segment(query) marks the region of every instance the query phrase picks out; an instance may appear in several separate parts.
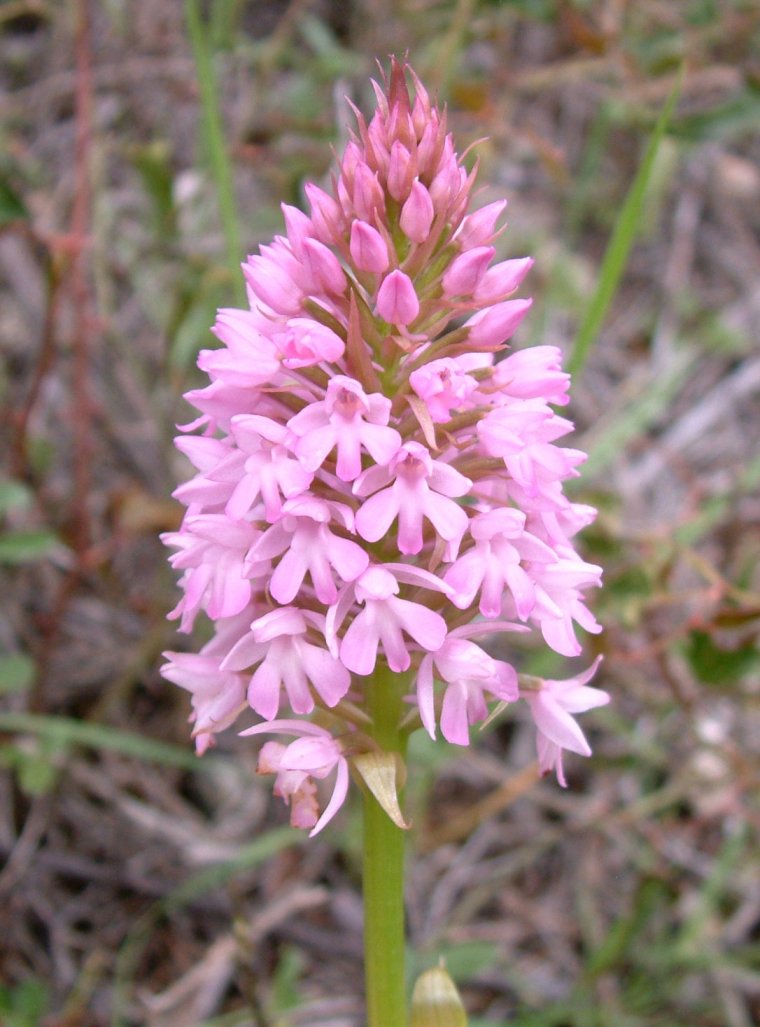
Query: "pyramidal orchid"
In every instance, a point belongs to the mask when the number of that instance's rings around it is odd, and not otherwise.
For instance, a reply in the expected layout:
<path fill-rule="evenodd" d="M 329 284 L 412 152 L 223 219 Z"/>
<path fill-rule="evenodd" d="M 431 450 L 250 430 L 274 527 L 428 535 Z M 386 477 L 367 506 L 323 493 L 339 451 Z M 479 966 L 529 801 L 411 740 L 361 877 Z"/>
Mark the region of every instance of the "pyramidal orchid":
<path fill-rule="evenodd" d="M 530 299 L 514 296 L 533 263 L 528 257 L 493 263 L 505 201 L 474 206 L 475 171 L 467 172 L 453 145 L 445 119 L 411 69 L 393 59 L 389 77 L 375 87 L 377 107 L 369 123 L 360 114 L 329 191 L 307 184 L 308 213 L 283 205 L 285 231 L 243 264 L 250 309 L 220 311 L 214 331 L 222 347 L 202 351 L 198 362 L 210 383 L 185 395 L 199 413 L 177 442 L 198 473 L 174 493 L 188 509 L 180 530 L 165 535 L 184 595 L 172 615 L 188 633 L 201 612 L 214 623 L 214 635 L 197 656 L 168 652 L 164 675 L 191 693 L 197 750 L 201 753 L 246 709 L 261 719 L 243 734 L 291 735 L 293 742 L 267 741 L 260 752 L 259 773 L 275 775 L 275 793 L 290 805 L 293 824 L 317 832 L 335 814 L 348 791 L 349 767 L 367 795 L 367 845 L 398 851 L 403 819 L 397 800 L 407 736 L 417 728 L 467 746 L 471 727 L 489 716 L 489 702 L 524 705 L 536 724 L 540 770 L 553 770 L 565 786 L 562 750 L 588 755 L 591 749 L 572 715 L 609 701 L 606 693 L 587 685 L 594 668 L 566 682 L 522 678 L 509 662 L 491 657 L 481 643 L 488 635 L 539 632 L 550 648 L 567 657 L 581 654 L 575 626 L 600 631 L 583 598 L 602 572 L 576 554 L 572 538 L 593 519 L 594 511 L 565 497 L 563 483 L 577 475 L 585 454 L 557 444 L 574 426 L 554 409 L 567 403 L 569 379 L 551 345 L 510 352 L 508 343 L 530 308 Z M 399 911 L 373 915 L 368 905 L 367 946 L 370 1025 L 401 1025 L 403 988 L 371 955 L 399 926 Z M 365 890 L 388 886 L 387 875 L 365 855 Z M 322 809 L 316 782 L 332 778 L 332 796 Z"/>

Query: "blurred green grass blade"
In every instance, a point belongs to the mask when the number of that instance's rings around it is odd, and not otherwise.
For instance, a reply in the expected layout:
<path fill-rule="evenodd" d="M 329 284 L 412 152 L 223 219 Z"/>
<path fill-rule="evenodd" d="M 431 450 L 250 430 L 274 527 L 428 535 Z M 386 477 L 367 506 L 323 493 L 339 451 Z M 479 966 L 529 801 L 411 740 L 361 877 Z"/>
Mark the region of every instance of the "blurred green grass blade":
<path fill-rule="evenodd" d="M 735 503 L 744 495 L 750 496 L 760 488 L 760 455 L 753 457 L 740 473 L 736 485 L 729 490 L 712 496 L 700 504 L 698 513 L 692 520 L 675 528 L 674 537 L 678 545 L 689 546 L 696 545 L 705 535 L 725 518 Z"/>
<path fill-rule="evenodd" d="M 32 562 L 47 557 L 60 545 L 60 541 L 55 534 L 49 531 L 41 530 L 37 531 L 28 531 L 10 532 L 0 537 L 0 564 L 15 565 Z"/>
<path fill-rule="evenodd" d="M 114 751 L 150 762 L 155 762 L 194 771 L 207 771 L 212 769 L 217 758 L 201 760 L 189 750 L 140 735 L 117 729 L 109 725 L 83 722 L 63 717 L 26 713 L 1 712 L 0 717 L 0 732 L 26 733 L 36 735 L 62 746 L 81 745 L 96 749 Z"/>
<path fill-rule="evenodd" d="M 134 924 L 121 946 L 117 959 L 114 980 L 114 996 L 111 1027 L 125 1027 L 132 1022 L 125 1010 L 141 957 L 155 929 L 164 916 L 185 906 L 210 891 L 225 884 L 240 872 L 254 868 L 286 848 L 303 840 L 303 834 L 289 826 L 269 831 L 242 848 L 241 852 L 231 860 L 208 867 L 171 891 L 166 897 L 153 904 Z"/>
<path fill-rule="evenodd" d="M 586 309 L 574 341 L 567 366 L 571 374 L 576 374 L 581 370 L 596 339 L 615 294 L 632 246 L 640 227 L 643 204 L 659 148 L 663 139 L 679 96 L 683 79 L 683 70 L 656 123 L 646 148 L 644 156 L 618 216 L 601 265 L 597 287 Z"/>
<path fill-rule="evenodd" d="M 35 674 L 35 663 L 29 656 L 23 653 L 2 653 L 0 657 L 0 695 L 23 692 L 32 685 Z"/>
<path fill-rule="evenodd" d="M 14 479 L 5 479 L 0 481 L 0 515 L 4 515 L 11 510 L 18 508 L 24 508 L 30 505 L 32 497 L 32 493 L 28 486 L 21 482 Z"/>
<path fill-rule="evenodd" d="M 30 215 L 22 197 L 12 186 L 5 176 L 0 176 L 0 226 L 4 226 L 17 221 L 30 221 Z"/>
<path fill-rule="evenodd" d="M 232 277 L 236 302 L 245 306 L 245 291 L 240 270 L 240 263 L 243 257 L 231 164 L 225 142 L 219 104 L 218 93 L 208 33 L 201 18 L 198 0 L 186 0 L 185 9 L 187 26 L 194 57 L 201 100 L 203 135 L 216 186 L 220 214 L 226 245 L 228 264 Z"/>
<path fill-rule="evenodd" d="M 584 466 L 583 475 L 589 480 L 607 470 L 618 458 L 628 444 L 642 435 L 664 412 L 683 386 L 687 373 L 696 360 L 696 354 L 680 350 L 675 356 L 668 371 L 654 380 L 646 382 L 641 391 L 629 404 L 615 412 L 614 419 L 605 417 L 603 431 L 600 423 L 585 441 L 590 456 Z"/>

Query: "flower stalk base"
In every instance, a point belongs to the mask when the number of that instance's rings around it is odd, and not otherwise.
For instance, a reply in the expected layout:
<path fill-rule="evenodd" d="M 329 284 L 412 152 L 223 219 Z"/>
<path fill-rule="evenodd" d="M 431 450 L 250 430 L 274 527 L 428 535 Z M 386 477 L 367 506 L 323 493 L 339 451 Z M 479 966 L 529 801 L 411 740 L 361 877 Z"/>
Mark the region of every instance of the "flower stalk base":
<path fill-rule="evenodd" d="M 403 880 L 405 836 L 403 830 L 395 824 L 371 792 L 364 789 L 364 841 L 363 864 L 365 965 L 368 1027 L 406 1027 L 405 949 Z M 404 676 L 386 672 L 375 676 L 368 691 L 368 701 L 373 720 L 373 737 L 383 751 L 404 754 L 405 740 L 398 727 L 404 707 L 402 697 L 408 682 Z"/>

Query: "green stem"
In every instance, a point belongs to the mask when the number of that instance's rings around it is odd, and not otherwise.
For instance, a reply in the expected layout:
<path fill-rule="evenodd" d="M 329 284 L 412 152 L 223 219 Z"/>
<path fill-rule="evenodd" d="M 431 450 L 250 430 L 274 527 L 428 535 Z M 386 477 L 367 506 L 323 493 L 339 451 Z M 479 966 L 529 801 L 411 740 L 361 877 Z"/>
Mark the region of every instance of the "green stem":
<path fill-rule="evenodd" d="M 403 887 L 404 855 L 404 832 L 394 824 L 372 794 L 367 791 L 364 797 L 364 915 L 365 965 L 368 1018 L 368 1027 L 406 1027 L 405 958 Z M 398 728 L 404 712 L 402 697 L 408 686 L 404 676 L 379 670 L 369 685 L 368 707 L 373 719 L 372 735 L 383 751 L 405 754 L 406 738 Z"/>
<path fill-rule="evenodd" d="M 215 182 L 220 213 L 225 239 L 228 264 L 236 293 L 238 305 L 245 305 L 245 292 L 240 272 L 242 249 L 234 189 L 232 166 L 225 142 L 216 80 L 208 32 L 201 18 L 198 0 L 185 0 L 185 11 L 189 35 L 194 57 L 201 102 L 203 134 Z"/>

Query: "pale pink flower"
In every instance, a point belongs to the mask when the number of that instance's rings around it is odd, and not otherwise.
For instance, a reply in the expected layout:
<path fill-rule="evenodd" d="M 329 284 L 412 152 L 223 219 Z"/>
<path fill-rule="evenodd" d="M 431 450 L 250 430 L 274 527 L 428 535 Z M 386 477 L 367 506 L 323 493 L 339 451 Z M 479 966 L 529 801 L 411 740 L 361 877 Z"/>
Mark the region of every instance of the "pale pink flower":
<path fill-rule="evenodd" d="M 378 649 L 382 645 L 384 655 L 390 669 L 399 672 L 407 671 L 411 663 L 409 647 L 403 636 L 408 636 L 424 650 L 435 651 L 442 645 L 446 635 L 446 622 L 440 615 L 420 603 L 400 598 L 398 594 L 400 590 L 399 579 L 388 567 L 375 566 L 368 569 L 351 587 L 353 599 L 365 607 L 355 616 L 340 644 L 340 659 L 345 667 L 362 676 L 370 674 L 374 669 L 378 656 Z M 339 626 L 333 614 L 331 629 L 336 631 Z M 335 609 L 345 606 L 345 596 Z"/>
<path fill-rule="evenodd" d="M 537 564 L 533 571 L 536 590 L 536 603 L 531 612 L 531 616 L 540 626 L 545 641 L 556 651 L 568 657 L 580 655 L 581 647 L 575 635 L 573 621 L 590 633 L 599 633 L 602 629 L 583 601 L 583 590 L 589 587 L 598 587 L 601 580 L 601 567 L 583 561 L 568 547 L 566 553 L 551 563 Z"/>
<path fill-rule="evenodd" d="M 529 704 L 533 720 L 537 729 L 537 743 L 540 772 L 545 775 L 555 769 L 560 786 L 566 787 L 563 765 L 563 749 L 585 756 L 591 756 L 591 749 L 583 733 L 572 715 L 605 705 L 610 702 L 610 696 L 602 690 L 588 687 L 587 682 L 592 679 L 602 659 L 600 655 L 588 670 L 573 678 L 565 680 L 542 680 L 537 689 L 522 689 L 520 694 Z"/>
<path fill-rule="evenodd" d="M 260 320 L 254 312 L 234 309 L 218 310 L 216 322 L 212 330 L 224 345 L 223 349 L 200 351 L 197 365 L 213 379 L 233 380 L 236 384 L 246 387 L 257 387 L 269 383 L 279 370 L 279 360 L 276 346 L 260 329 Z"/>
<path fill-rule="evenodd" d="M 234 672 L 221 671 L 219 660 L 210 655 L 166 651 L 162 654 L 169 661 L 161 667 L 161 672 L 165 678 L 190 692 L 192 696 L 193 714 L 191 718 L 195 725 L 193 736 L 196 742 L 196 750 L 200 756 L 213 744 L 213 735 L 231 725 L 246 706 L 246 686 L 244 676 Z"/>
<path fill-rule="evenodd" d="M 518 351 L 509 355 L 495 366 L 493 378 L 501 396 L 522 399 L 540 399 L 547 403 L 563 406 L 569 402 L 568 391 L 570 375 L 562 370 L 561 361 L 561 352 L 557 347 L 547 346 L 537 346 L 529 349 Z"/>
<path fill-rule="evenodd" d="M 517 677 L 513 668 L 503 661 L 495 660 L 477 645 L 469 640 L 451 635 L 436 652 L 425 655 L 421 661 L 417 679 L 417 700 L 423 725 L 431 737 L 435 739 L 435 726 L 434 675 L 446 684 L 440 716 L 441 731 L 448 742 L 461 745 L 469 744 L 468 726 L 486 718 L 488 711 L 484 691 L 503 702 L 514 702 L 518 697 Z"/>
<path fill-rule="evenodd" d="M 193 735 L 198 755 L 202 755 L 215 743 L 214 735 L 232 724 L 246 705 L 246 684 L 244 675 L 221 670 L 221 660 L 247 629 L 247 618 L 239 616 L 217 620 L 214 637 L 196 654 L 166 651 L 162 655 L 169 661 L 160 668 L 164 677 L 190 692 L 192 705 L 190 720 L 194 725 Z"/>
<path fill-rule="evenodd" d="M 301 312 L 306 295 L 305 289 L 299 286 L 299 282 L 305 283 L 306 277 L 304 270 L 293 255 L 281 242 L 279 246 L 263 247 L 261 255 L 250 256 L 243 266 L 243 270 L 249 289 L 249 294 L 256 305 L 257 310 L 268 310 L 275 314 L 295 315 Z"/>
<path fill-rule="evenodd" d="M 367 395 L 358 382 L 343 375 L 335 375 L 328 384 L 324 401 L 312 403 L 289 420 L 288 429 L 299 438 L 294 451 L 308 470 L 314 471 L 321 466 L 330 452 L 337 447 L 336 473 L 342 481 L 353 481 L 362 472 L 361 453 L 363 448 L 378 463 L 383 464 L 391 459 L 401 444 L 401 437 L 395 429 L 388 427 L 391 407 L 391 401 L 380 394 Z"/>
<path fill-rule="evenodd" d="M 287 321 L 283 330 L 274 332 L 272 336 L 272 341 L 282 356 L 283 366 L 289 369 L 295 369 L 312 366 L 319 363 L 337 361 L 342 357 L 345 349 L 345 343 L 337 334 L 328 327 L 312 319 L 303 317 L 294 317 Z"/>
<path fill-rule="evenodd" d="M 274 742 L 267 742 L 260 751 L 257 774 L 277 774 L 273 793 L 291 806 L 291 824 L 297 828 L 310 829 L 310 838 L 320 832 L 335 815 L 346 798 L 349 782 L 348 764 L 337 741 L 324 729 L 308 722 L 283 719 L 261 724 L 240 732 L 241 736 L 250 736 L 264 732 L 276 732 L 300 736 L 287 746 Z M 336 777 L 332 795 L 320 817 L 316 788 L 312 779 L 323 780 L 335 771 Z"/>
<path fill-rule="evenodd" d="M 444 423 L 450 419 L 452 410 L 460 410 L 466 407 L 470 398 L 479 386 L 477 380 L 466 372 L 461 361 L 454 358 L 442 358 L 425 364 L 410 374 L 409 382 L 416 394 L 425 402 L 433 422 Z"/>
<path fill-rule="evenodd" d="M 268 720 L 275 718 L 279 708 L 281 689 L 285 689 L 291 707 L 296 714 L 310 713 L 314 707 L 313 687 L 327 706 L 334 706 L 346 693 L 350 684 L 350 674 L 319 642 L 319 635 L 323 633 L 324 618 L 309 611 L 301 611 L 293 607 L 281 607 L 253 621 L 250 631 L 234 645 L 221 664 L 221 671 L 243 671 L 258 664 L 249 681 L 247 694 L 249 704 L 259 715 Z M 307 640 L 310 627 L 315 634 L 316 642 Z"/>
<path fill-rule="evenodd" d="M 429 520 L 440 537 L 448 542 L 461 539 L 467 526 L 467 513 L 454 499 L 466 495 L 473 483 L 448 464 L 431 458 L 428 450 L 417 441 L 404 444 L 386 468 L 371 468 L 358 478 L 354 486 L 354 493 L 362 497 L 374 492 L 363 504 L 356 515 L 356 530 L 366 541 L 375 542 L 387 533 L 394 520 L 398 517 L 398 545 L 400 552 L 410 555 L 418 554 L 423 546 L 423 519 Z M 381 491 L 375 491 L 392 477 L 394 483 Z"/>
<path fill-rule="evenodd" d="M 257 415 L 234 416 L 230 424 L 232 436 L 238 448 L 235 453 L 219 463 L 208 477 L 214 481 L 235 483 L 224 512 L 234 520 L 240 520 L 247 516 L 260 498 L 263 503 L 266 520 L 273 523 L 280 515 L 283 498 L 293 497 L 308 489 L 313 477 L 289 451 L 287 444 L 289 436 L 287 428 L 271 419 Z"/>
<path fill-rule="evenodd" d="M 452 601 L 458 608 L 465 609 L 472 604 L 478 591 L 482 594 L 478 609 L 483 616 L 495 618 L 502 615 L 505 588 L 511 593 L 517 616 L 524 621 L 531 613 L 536 602 L 533 568 L 536 563 L 551 563 L 556 560 L 556 555 L 550 547 L 525 530 L 525 515 L 515 509 L 503 508 L 475 516 L 470 523 L 470 534 L 476 543 L 446 571 L 445 580 L 454 590 Z"/>
<path fill-rule="evenodd" d="M 329 525 L 334 513 L 325 501 L 312 496 L 303 496 L 283 504 L 280 520 L 269 528 L 250 549 L 248 559 L 255 564 L 282 556 L 269 581 L 269 590 L 278 603 L 289 604 L 295 599 L 308 573 L 317 597 L 321 603 L 330 604 L 338 597 L 333 577 L 335 571 L 343 582 L 353 581 L 365 570 L 369 562 L 369 556 L 358 544 L 331 532 Z M 351 527 L 350 510 L 345 508 L 344 527 Z"/>
<path fill-rule="evenodd" d="M 183 583 L 184 595 L 177 607 L 168 615 L 171 619 L 181 616 L 181 630 L 186 633 L 191 630 L 198 612 L 203 608 L 213 620 L 232 616 L 244 610 L 251 598 L 252 579 L 262 574 L 270 566 L 259 561 L 246 564 L 247 553 L 259 538 L 260 532 L 249 523 L 232 523 L 221 515 L 208 514 L 186 517 L 180 532 L 164 533 L 161 537 L 165 544 L 178 547 L 178 551 L 169 560 L 174 569 L 184 570 Z"/>

